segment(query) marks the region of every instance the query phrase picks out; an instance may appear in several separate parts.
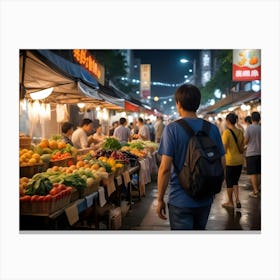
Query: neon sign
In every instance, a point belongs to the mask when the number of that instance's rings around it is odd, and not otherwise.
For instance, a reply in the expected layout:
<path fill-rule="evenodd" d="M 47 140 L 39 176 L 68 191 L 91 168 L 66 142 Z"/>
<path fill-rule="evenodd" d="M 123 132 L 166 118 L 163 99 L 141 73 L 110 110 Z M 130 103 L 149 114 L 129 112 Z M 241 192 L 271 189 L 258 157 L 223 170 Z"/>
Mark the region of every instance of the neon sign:
<path fill-rule="evenodd" d="M 104 76 L 104 67 L 96 62 L 96 60 L 89 54 L 87 50 L 78 49 L 74 49 L 76 50 L 73 50 L 73 56 L 76 62 L 77 62 L 81 65 L 88 71 L 93 75 L 99 80 L 102 80 Z"/>

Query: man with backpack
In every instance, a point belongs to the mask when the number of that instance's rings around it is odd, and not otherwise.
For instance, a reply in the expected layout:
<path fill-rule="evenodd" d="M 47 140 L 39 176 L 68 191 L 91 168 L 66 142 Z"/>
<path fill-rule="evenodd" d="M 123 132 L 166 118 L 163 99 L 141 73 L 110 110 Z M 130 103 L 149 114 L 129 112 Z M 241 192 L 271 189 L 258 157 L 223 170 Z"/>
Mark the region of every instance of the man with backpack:
<path fill-rule="evenodd" d="M 177 89 L 174 96 L 177 110 L 182 120 L 172 122 L 167 125 L 164 130 L 158 152 L 161 156 L 161 162 L 158 174 L 158 198 L 157 213 L 160 219 L 167 219 L 166 212 L 166 205 L 164 199 L 164 194 L 169 186 L 168 203 L 169 217 L 171 230 L 204 230 L 206 226 L 212 203 L 215 194 L 219 192 L 224 178 L 224 156 L 225 152 L 219 131 L 217 126 L 197 117 L 196 112 L 200 104 L 201 94 L 198 88 L 189 84 L 184 84 Z"/>

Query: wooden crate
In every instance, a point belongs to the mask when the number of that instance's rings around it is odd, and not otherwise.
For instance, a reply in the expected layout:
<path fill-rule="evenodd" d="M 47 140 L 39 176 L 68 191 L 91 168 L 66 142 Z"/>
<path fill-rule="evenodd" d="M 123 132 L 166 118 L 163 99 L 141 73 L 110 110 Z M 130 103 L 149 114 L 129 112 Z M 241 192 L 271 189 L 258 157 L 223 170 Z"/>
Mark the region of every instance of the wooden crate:
<path fill-rule="evenodd" d="M 59 160 L 50 160 L 49 165 L 49 167 L 57 166 L 64 167 L 68 167 L 73 164 L 70 163 L 74 163 L 74 158 L 72 157 L 70 157 L 65 159 Z"/>
<path fill-rule="evenodd" d="M 42 162 L 42 164 L 37 164 L 30 166 L 21 166 L 20 169 L 20 177 L 23 177 L 32 178 L 34 174 L 40 173 L 45 171 L 45 166 Z"/>

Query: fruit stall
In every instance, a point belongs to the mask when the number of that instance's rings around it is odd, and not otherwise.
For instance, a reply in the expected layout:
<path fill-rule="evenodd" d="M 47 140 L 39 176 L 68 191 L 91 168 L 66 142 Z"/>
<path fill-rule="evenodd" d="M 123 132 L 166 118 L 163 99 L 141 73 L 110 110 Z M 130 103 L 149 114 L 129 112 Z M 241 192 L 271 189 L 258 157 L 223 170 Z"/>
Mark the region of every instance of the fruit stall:
<path fill-rule="evenodd" d="M 145 187 L 157 173 L 156 154 L 158 144 L 153 142 L 136 140 L 123 145 L 116 139 L 111 137 L 106 138 L 99 150 L 89 150 L 81 152 L 58 138 L 44 139 L 36 145 L 31 145 L 31 140 L 23 134 L 20 138 L 20 149 L 19 158 L 20 168 L 19 191 L 20 215 L 20 230 L 53 230 L 102 229 L 111 230 L 121 228 L 121 220 L 133 206 L 133 200 L 140 200 L 145 194 Z"/>

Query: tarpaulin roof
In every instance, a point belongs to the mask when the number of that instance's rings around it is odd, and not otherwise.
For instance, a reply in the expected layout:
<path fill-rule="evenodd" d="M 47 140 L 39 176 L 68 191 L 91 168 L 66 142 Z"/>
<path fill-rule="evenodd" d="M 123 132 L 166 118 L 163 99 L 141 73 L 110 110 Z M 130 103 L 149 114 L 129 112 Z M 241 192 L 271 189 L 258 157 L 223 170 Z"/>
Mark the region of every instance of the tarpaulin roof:
<path fill-rule="evenodd" d="M 242 105 L 245 102 L 252 100 L 260 99 L 261 95 L 261 92 L 255 92 L 251 91 L 245 92 L 241 91 L 243 92 L 233 92 L 225 98 L 220 100 L 220 101 L 211 106 L 209 106 L 200 110 L 199 111 L 200 114 L 213 114 L 218 113 L 230 107 Z"/>
<path fill-rule="evenodd" d="M 116 98 L 100 92 L 98 91 L 99 85 L 96 79 L 84 69 L 80 66 L 67 60 L 64 58 L 52 53 L 48 50 L 37 50 L 35 51 L 28 51 L 20 56 L 20 83 L 25 92 L 26 97 L 30 99 L 30 93 L 48 88 L 53 87 L 54 89 L 51 95 L 47 97 L 46 102 L 68 104 L 75 104 L 81 102 L 97 104 L 95 106 L 103 106 L 109 109 L 119 110 L 124 108 L 124 99 Z"/>

